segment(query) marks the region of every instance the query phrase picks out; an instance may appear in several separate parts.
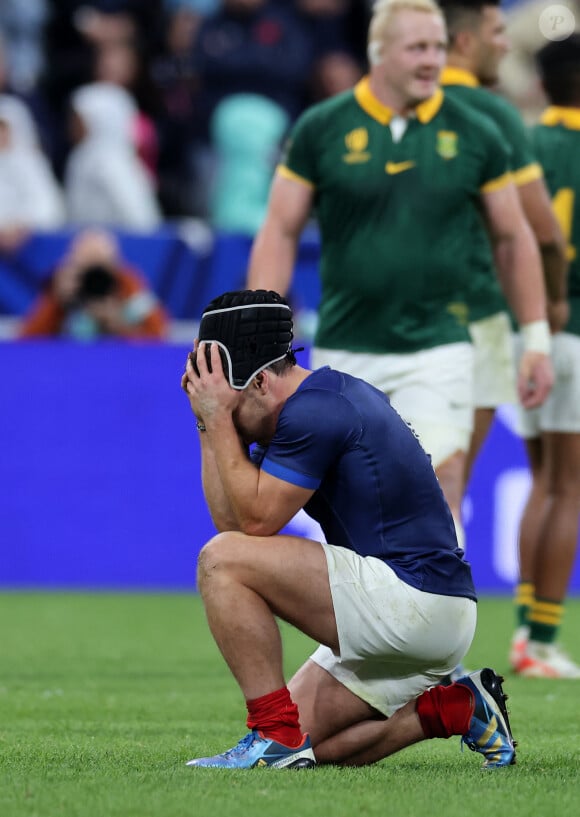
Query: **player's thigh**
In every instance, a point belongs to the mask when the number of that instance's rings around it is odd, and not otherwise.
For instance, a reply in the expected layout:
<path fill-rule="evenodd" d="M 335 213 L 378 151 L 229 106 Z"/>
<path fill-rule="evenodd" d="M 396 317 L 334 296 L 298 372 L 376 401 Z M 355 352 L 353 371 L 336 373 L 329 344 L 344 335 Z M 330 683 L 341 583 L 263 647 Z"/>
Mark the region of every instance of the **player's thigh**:
<path fill-rule="evenodd" d="M 470 446 L 468 454 L 468 469 L 471 471 L 472 466 L 487 437 L 493 423 L 495 415 L 495 408 L 483 407 L 477 406 L 475 409 L 473 430 L 470 442 Z"/>
<path fill-rule="evenodd" d="M 198 570 L 198 579 L 202 595 L 205 589 L 211 593 L 212 572 L 214 579 L 219 579 L 220 572 L 226 581 L 233 581 L 253 590 L 265 600 L 274 613 L 313 638 L 332 647 L 336 647 L 338 643 L 336 624 L 329 581 L 327 562 L 322 545 L 314 540 L 285 535 L 266 537 L 249 536 L 239 532 L 228 532 L 215 535 L 200 552 Z"/>

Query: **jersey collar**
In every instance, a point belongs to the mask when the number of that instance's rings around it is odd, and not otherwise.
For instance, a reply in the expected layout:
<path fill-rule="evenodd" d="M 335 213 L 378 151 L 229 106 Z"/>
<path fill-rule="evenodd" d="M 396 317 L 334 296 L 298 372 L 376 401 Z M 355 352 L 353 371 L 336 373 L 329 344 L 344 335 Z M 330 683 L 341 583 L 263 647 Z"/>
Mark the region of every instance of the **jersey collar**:
<path fill-rule="evenodd" d="M 370 87 L 369 77 L 365 76 L 358 82 L 354 88 L 355 99 L 362 109 L 381 124 L 385 125 L 389 124 L 395 113 L 376 98 Z M 440 87 L 431 97 L 418 105 L 415 109 L 415 113 L 418 120 L 423 124 L 430 122 L 437 114 L 443 102 L 444 95 Z"/>
<path fill-rule="evenodd" d="M 442 85 L 456 85 L 472 87 L 478 87 L 480 83 L 476 76 L 471 72 L 469 70 L 454 66 L 448 65 L 441 70 L 440 81 Z"/>
<path fill-rule="evenodd" d="M 549 106 L 543 113 L 540 120 L 541 124 L 548 126 L 563 125 L 567 128 L 573 130 L 580 130 L 580 108 L 553 106 Z"/>

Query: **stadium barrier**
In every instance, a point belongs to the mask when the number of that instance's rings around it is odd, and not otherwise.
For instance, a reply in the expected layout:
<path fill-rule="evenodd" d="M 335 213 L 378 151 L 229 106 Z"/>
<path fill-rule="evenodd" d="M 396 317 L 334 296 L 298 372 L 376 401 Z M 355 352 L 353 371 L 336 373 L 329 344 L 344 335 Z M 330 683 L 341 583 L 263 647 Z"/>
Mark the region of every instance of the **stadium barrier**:
<path fill-rule="evenodd" d="M 189 346 L 169 344 L 128 345 L 110 341 L 87 345 L 56 341 L 34 342 L 0 343 L 0 363 L 3 385 L 0 430 L 0 541 L 0 587 L 29 588 L 190 590 L 194 587 L 197 552 L 215 532 L 204 503 L 201 486 L 198 438 L 190 408 L 179 384 Z M 465 504 L 467 552 L 479 591 L 509 592 L 516 574 L 516 530 L 529 479 L 521 444 L 511 431 L 508 410 L 497 420 L 477 464 Z M 317 536 L 317 528 L 302 512 L 288 528 L 297 534 Z M 572 592 L 580 590 L 580 577 L 577 569 L 572 582 Z M 308 363 L 307 349 L 299 355 L 302 363 Z"/>
<path fill-rule="evenodd" d="M 122 257 L 142 273 L 176 321 L 198 321 L 206 304 L 216 295 L 224 291 L 243 287 L 251 244 L 251 237 L 212 232 L 202 224 L 192 220 L 165 227 L 149 236 L 116 231 Z M 0 316 L 21 316 L 30 308 L 43 282 L 47 280 L 66 251 L 74 230 L 33 235 L 13 256 L 0 256 Z M 318 233 L 314 229 L 306 231 L 300 246 L 293 289 L 291 294 L 294 307 L 299 312 L 314 310 L 319 300 L 320 288 L 316 271 L 319 254 Z"/>

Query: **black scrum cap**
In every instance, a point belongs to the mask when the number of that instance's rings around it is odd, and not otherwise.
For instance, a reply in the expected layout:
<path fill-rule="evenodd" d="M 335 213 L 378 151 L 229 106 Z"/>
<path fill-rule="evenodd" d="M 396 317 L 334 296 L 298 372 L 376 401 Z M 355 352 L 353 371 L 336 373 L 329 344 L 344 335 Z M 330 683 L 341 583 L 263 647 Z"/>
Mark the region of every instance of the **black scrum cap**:
<path fill-rule="evenodd" d="M 199 342 L 218 344 L 223 354 L 224 371 L 232 387 L 239 390 L 245 389 L 254 376 L 273 363 L 282 360 L 290 353 L 293 336 L 292 310 L 284 298 L 274 291 L 258 290 L 242 290 L 225 293 L 212 301 L 203 312 L 199 330 Z"/>

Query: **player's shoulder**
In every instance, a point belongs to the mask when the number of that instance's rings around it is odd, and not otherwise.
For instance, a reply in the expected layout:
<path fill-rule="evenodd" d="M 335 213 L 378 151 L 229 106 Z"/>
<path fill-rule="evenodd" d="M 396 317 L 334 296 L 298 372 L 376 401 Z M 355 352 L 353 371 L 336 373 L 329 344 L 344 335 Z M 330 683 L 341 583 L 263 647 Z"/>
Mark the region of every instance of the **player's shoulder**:
<path fill-rule="evenodd" d="M 353 385 L 358 380 L 345 373 L 327 366 L 313 370 L 302 383 L 296 394 L 304 402 L 315 401 L 328 406 L 332 404 L 345 403 L 352 404 L 351 393 Z M 330 415 L 325 417 L 328 421 Z M 365 383 L 366 388 L 371 388 Z"/>
<path fill-rule="evenodd" d="M 504 97 L 490 89 L 480 86 L 459 86 L 449 85 L 444 87 L 445 93 L 466 103 L 492 116 L 498 116 L 516 122 L 523 122 L 522 116 L 517 108 Z"/>
<path fill-rule="evenodd" d="M 501 132 L 498 126 L 489 114 L 481 110 L 464 99 L 449 93 L 444 92 L 444 98 L 440 113 L 441 118 L 447 120 L 449 124 L 454 124 L 456 129 L 466 134 L 479 134 L 480 141 L 486 138 L 494 140 L 501 139 Z"/>
<path fill-rule="evenodd" d="M 547 161 L 551 164 L 560 164 L 579 155 L 580 143 L 580 130 L 570 130 L 562 125 L 553 125 L 540 122 L 531 126 L 529 130 L 530 140 L 536 154 L 543 164 Z"/>
<path fill-rule="evenodd" d="M 297 124 L 306 125 L 313 123 L 318 125 L 327 121 L 336 119 L 344 114 L 349 113 L 356 105 L 354 91 L 349 89 L 309 106 L 298 118 Z"/>
<path fill-rule="evenodd" d="M 361 424 L 359 407 L 350 392 L 347 381 L 351 379 L 348 375 L 325 366 L 310 373 L 295 392 L 288 398 L 280 416 L 280 426 L 285 429 L 306 427 L 325 438 L 344 439 L 361 433 Z"/>
<path fill-rule="evenodd" d="M 484 109 L 504 133 L 518 139 L 526 139 L 527 130 L 523 118 L 519 110 L 508 100 L 497 93 L 488 89 L 481 89 L 481 95 L 482 105 Z"/>

